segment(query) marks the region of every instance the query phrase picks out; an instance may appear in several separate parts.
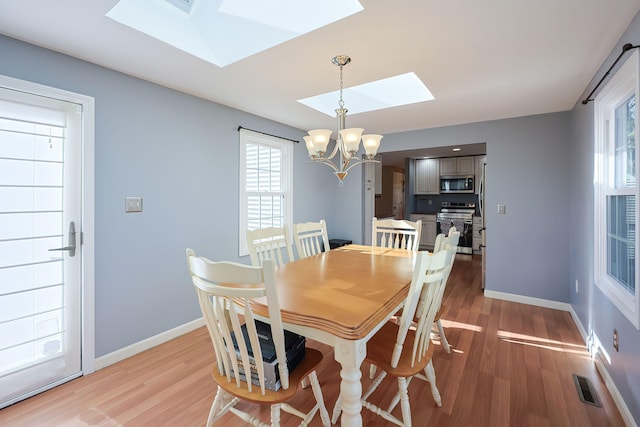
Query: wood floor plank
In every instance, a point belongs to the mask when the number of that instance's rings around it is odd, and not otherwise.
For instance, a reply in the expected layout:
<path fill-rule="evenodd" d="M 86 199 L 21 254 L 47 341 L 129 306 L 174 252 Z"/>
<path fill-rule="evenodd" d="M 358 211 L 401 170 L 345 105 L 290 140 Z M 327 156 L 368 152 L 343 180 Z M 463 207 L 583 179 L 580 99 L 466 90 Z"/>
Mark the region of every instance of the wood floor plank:
<path fill-rule="evenodd" d="M 492 390 L 490 392 L 491 399 L 490 416 L 489 423 L 486 425 L 498 427 L 506 427 L 510 425 L 510 385 L 508 380 L 498 377 L 494 377 Z"/>
<path fill-rule="evenodd" d="M 548 415 L 551 425 L 566 426 L 571 425 L 572 420 L 570 419 L 565 396 L 562 392 L 562 385 L 557 371 L 542 369 L 541 374 L 543 385 L 544 393 L 547 403 Z"/>
<path fill-rule="evenodd" d="M 569 313 L 484 297 L 480 284 L 481 265 L 478 257 L 458 256 L 446 289 L 443 322 L 452 350 L 448 355 L 438 342 L 434 355 L 436 380 L 443 402 L 442 408 L 435 406 L 428 383 L 413 380 L 409 387 L 414 426 L 539 426 L 622 427 L 624 423 L 586 350 L 585 345 Z M 6 408 L 0 411 L 0 425 L 4 427 L 88 427 L 204 426 L 216 389 L 211 374 L 214 353 L 206 330 L 201 328 L 108 367 Z M 332 410 L 339 393 L 339 366 L 333 359 L 333 349 L 308 339 L 308 345 L 321 351 L 325 357 L 317 371 L 328 410 Z M 602 408 L 580 402 L 572 381 L 572 372 L 589 378 L 602 402 Z M 384 406 L 395 392 L 395 383 L 388 377 L 371 400 Z M 311 389 L 298 391 L 292 403 L 306 410 L 314 404 Z M 365 409 L 362 423 L 368 427 L 385 427 L 390 424 Z M 254 415 L 268 419 L 269 409 L 243 403 L 241 407 Z M 239 426 L 238 419 L 227 413 L 217 425 L 224 426 Z M 282 427 L 296 426 L 300 420 L 287 414 L 282 414 Z M 369 385 L 367 365 L 363 369 L 363 387 Z M 317 416 L 310 426 L 321 426 Z"/>
<path fill-rule="evenodd" d="M 496 376 L 496 363 L 498 343 L 499 339 L 498 337 L 500 316 L 499 315 L 500 308 L 498 304 L 494 304 L 487 316 L 487 322 L 484 326 L 485 330 L 481 335 L 485 338 L 484 339 L 480 370 L 492 376 Z"/>
<path fill-rule="evenodd" d="M 542 375 L 542 369 L 535 367 L 527 366 L 525 367 L 526 381 L 526 387 L 521 388 L 520 392 L 526 396 L 526 400 L 528 404 L 528 413 L 537 415 L 542 418 L 548 418 L 548 409 L 546 396 Z"/>
<path fill-rule="evenodd" d="M 478 425 L 490 425 L 492 405 L 487 400 L 474 398 L 472 402 L 471 411 L 474 415 L 474 422 Z M 476 396 L 489 396 L 493 397 L 492 395 L 495 377 L 482 370 L 479 374 L 474 392 Z"/>

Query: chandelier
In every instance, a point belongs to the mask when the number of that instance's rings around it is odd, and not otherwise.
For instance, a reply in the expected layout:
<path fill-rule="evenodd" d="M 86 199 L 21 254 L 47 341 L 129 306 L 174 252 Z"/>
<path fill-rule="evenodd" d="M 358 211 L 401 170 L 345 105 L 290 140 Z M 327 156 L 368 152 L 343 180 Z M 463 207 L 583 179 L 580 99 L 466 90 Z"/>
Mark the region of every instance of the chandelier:
<path fill-rule="evenodd" d="M 332 58 L 332 63 L 340 67 L 340 97 L 336 111 L 338 122 L 338 135 L 332 152 L 327 155 L 327 148 L 333 130 L 325 129 L 308 130 L 308 135 L 304 137 L 311 161 L 327 165 L 334 170 L 334 173 L 339 180 L 339 185 L 343 186 L 343 181 L 352 167 L 362 163 L 379 163 L 374 159 L 383 136 L 374 134 L 362 135 L 363 128 L 353 128 L 345 129 L 345 121 L 348 110 L 344 108 L 343 93 L 343 67 L 351 62 L 351 57 L 344 55 L 339 55 Z M 365 153 L 365 160 L 357 157 L 360 145 L 360 140 L 362 140 Z M 337 163 L 332 160 L 339 153 Z"/>

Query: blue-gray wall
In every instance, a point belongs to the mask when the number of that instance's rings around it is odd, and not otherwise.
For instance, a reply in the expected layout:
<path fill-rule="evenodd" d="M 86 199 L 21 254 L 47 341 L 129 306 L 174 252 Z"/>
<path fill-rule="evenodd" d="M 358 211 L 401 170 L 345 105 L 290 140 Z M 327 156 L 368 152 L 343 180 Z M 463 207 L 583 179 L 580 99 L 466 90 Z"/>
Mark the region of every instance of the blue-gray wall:
<path fill-rule="evenodd" d="M 568 166 L 571 171 L 570 192 L 570 216 L 569 229 L 572 237 L 570 241 L 570 267 L 569 288 L 571 304 L 578 315 L 587 333 L 602 343 L 603 348 L 610 357 L 611 361 L 607 368 L 636 422 L 640 424 L 640 333 L 594 284 L 594 195 L 593 178 L 594 156 L 594 102 L 583 105 L 579 101 L 571 112 L 570 129 L 570 162 Z M 631 24 L 580 99 L 584 99 L 619 55 L 624 44 L 629 43 L 636 45 L 640 40 L 640 15 L 637 15 Z M 614 328 L 618 330 L 619 338 L 619 353 L 612 346 Z M 579 281 L 579 291 L 575 293 L 575 279 Z M 625 61 L 621 60 L 616 69 Z"/>
<path fill-rule="evenodd" d="M 301 140 L 302 131 L 190 96 L 113 71 L 8 38 L 0 36 L 0 73 L 9 76 L 92 96 L 95 101 L 95 355 L 99 357 L 200 317 L 199 308 L 186 269 L 185 248 L 190 247 L 212 259 L 225 259 L 249 263 L 248 257 L 238 258 L 238 205 L 239 125 L 277 135 Z M 307 153 L 303 143 L 294 146 L 294 222 L 327 219 L 330 237 L 335 235 L 334 201 L 337 181 L 328 168 L 305 164 Z M 144 211 L 139 214 L 124 214 L 125 196 L 142 196 Z"/>
<path fill-rule="evenodd" d="M 494 291 L 569 303 L 567 280 L 569 272 L 568 193 L 568 123 L 569 113 L 565 112 L 407 132 L 385 136 L 385 150 L 408 150 L 418 148 L 457 145 L 469 143 L 486 142 L 487 164 L 486 175 L 487 289 Z M 506 205 L 506 215 L 497 215 L 497 204 Z"/>

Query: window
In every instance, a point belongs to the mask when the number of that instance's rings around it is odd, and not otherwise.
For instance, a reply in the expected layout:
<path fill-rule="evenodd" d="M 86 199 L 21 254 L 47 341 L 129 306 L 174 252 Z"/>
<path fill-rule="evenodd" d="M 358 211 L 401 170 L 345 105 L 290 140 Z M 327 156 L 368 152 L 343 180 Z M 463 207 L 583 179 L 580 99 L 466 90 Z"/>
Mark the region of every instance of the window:
<path fill-rule="evenodd" d="M 260 228 L 289 226 L 292 222 L 292 167 L 293 149 L 291 141 L 241 129 L 240 134 L 240 197 L 239 256 L 248 255 L 246 236 L 246 231 Z"/>
<path fill-rule="evenodd" d="M 595 276 L 596 284 L 602 291 L 636 327 L 640 328 L 640 297 L 637 274 L 636 238 L 638 227 L 637 144 L 637 135 L 638 127 L 636 102 L 638 98 L 639 54 L 635 51 L 596 98 L 595 111 L 595 165 L 594 169 L 595 207 Z"/>

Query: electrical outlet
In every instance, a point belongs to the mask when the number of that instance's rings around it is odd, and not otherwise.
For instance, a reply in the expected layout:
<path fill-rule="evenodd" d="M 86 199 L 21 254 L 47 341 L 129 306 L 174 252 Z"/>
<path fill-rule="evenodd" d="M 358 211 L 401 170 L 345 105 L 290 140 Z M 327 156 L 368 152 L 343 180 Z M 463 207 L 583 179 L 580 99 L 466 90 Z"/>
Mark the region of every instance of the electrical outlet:
<path fill-rule="evenodd" d="M 507 214 L 506 213 L 506 206 L 502 204 L 498 204 L 498 208 L 497 213 L 501 215 Z"/>
<path fill-rule="evenodd" d="M 619 350 L 619 340 L 618 333 L 616 329 L 614 329 L 613 334 L 613 346 L 617 353 Z"/>

